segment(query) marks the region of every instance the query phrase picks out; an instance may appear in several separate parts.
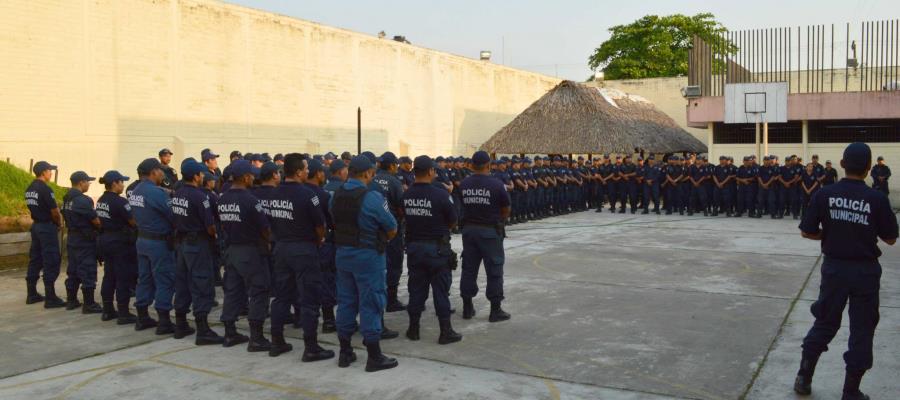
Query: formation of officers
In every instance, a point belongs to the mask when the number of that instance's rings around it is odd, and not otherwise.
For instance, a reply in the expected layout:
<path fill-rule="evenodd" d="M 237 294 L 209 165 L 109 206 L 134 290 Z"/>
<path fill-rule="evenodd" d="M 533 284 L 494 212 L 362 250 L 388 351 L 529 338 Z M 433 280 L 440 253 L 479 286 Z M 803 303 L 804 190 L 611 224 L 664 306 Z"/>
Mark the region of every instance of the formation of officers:
<path fill-rule="evenodd" d="M 220 344 L 226 347 L 247 343 L 247 350 L 277 356 L 293 349 L 284 336 L 285 325 L 292 324 L 303 332 L 305 362 L 335 358 L 335 352 L 319 347 L 317 332 L 321 317 L 323 334 L 336 332 L 340 343 L 338 365 L 345 368 L 356 360 L 350 338 L 358 331 L 368 352 L 367 372 L 396 367 L 397 361 L 382 354 L 379 341 L 400 336 L 384 325 L 384 312 L 406 311 L 410 320 L 404 336 L 413 341 L 420 340 L 420 321 L 430 290 L 440 329 L 438 343 L 447 344 L 462 340 L 451 324 L 450 286 L 459 258 L 450 246 L 450 233 L 461 232 L 463 241 L 460 287 L 463 320 L 476 317 L 477 273 L 484 264 L 490 323 L 511 319 L 502 307 L 505 225 L 588 209 L 641 213 L 671 213 L 782 218 L 789 213 L 797 219 L 818 189 L 835 183 L 837 175 L 830 162 L 820 166 L 817 155 L 805 166 L 798 157 L 789 156 L 782 166 L 776 156 L 765 156 L 761 165 L 750 155 L 737 167 L 730 157 L 720 157 L 717 166 L 697 155 L 634 158 L 630 155 L 571 160 L 561 157 L 505 157 L 495 160 L 482 150 L 467 158 L 397 157 L 389 151 L 377 157 L 369 151 L 358 155 L 252 154 L 230 153 L 230 164 L 220 171 L 217 154 L 204 148 L 199 159 L 183 159 L 178 172 L 171 166 L 172 152 L 167 149 L 137 165 L 138 179 L 125 187 L 130 178 L 117 171 L 108 171 L 99 180 L 106 190 L 96 203 L 85 194 L 95 178 L 81 171 L 74 173 L 60 213 L 48 184 L 55 166 L 42 161 L 32 167 L 37 179 L 26 189 L 25 200 L 34 220 L 27 280 L 27 302 L 102 314 L 100 319 L 179 338 L 195 335 L 196 345 Z M 68 231 L 65 301 L 53 290 L 61 262 L 58 232 L 61 226 Z M 207 317 L 216 303 L 214 286 L 221 283 L 224 294 L 220 319 L 225 329 L 223 336 L 211 329 Z M 875 188 L 887 194 L 890 171 L 880 158 L 872 173 Z M 407 261 L 409 305 L 403 304 L 397 296 L 405 257 Z M 98 260 L 104 265 L 100 305 L 95 300 Z M 236 321 L 243 315 L 249 321 L 249 337 L 237 332 Z M 270 317 L 270 340 L 264 336 L 263 323 Z M 42 272 L 45 295 L 36 290 Z M 128 310 L 133 296 L 136 316 Z M 192 311 L 196 329 L 186 319 Z"/>

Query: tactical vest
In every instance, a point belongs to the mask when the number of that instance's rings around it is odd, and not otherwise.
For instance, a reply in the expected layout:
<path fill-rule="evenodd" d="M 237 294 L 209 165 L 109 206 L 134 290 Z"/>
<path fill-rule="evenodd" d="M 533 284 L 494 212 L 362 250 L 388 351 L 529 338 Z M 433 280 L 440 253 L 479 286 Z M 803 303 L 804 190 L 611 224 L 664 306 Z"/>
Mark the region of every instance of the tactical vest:
<path fill-rule="evenodd" d="M 366 194 L 368 190 L 364 187 L 351 190 L 347 190 L 342 186 L 335 191 L 332 206 L 332 210 L 334 225 L 334 241 L 335 245 L 374 249 L 381 253 L 386 249 L 386 235 L 379 231 L 377 233 L 365 232 L 360 229 L 358 223 L 359 214 Z"/>

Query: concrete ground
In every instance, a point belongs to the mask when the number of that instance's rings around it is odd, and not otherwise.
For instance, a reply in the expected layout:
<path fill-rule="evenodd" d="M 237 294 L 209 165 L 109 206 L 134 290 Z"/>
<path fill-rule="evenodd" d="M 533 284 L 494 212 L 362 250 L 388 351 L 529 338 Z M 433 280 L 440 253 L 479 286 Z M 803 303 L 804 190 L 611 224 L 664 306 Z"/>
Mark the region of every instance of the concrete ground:
<path fill-rule="evenodd" d="M 818 243 L 800 239 L 795 221 L 617 214 L 585 212 L 508 228 L 505 307 L 513 316 L 509 322 L 487 323 L 488 303 L 483 297 L 476 298 L 477 316 L 469 322 L 454 315 L 454 327 L 466 337 L 460 343 L 444 346 L 437 345 L 437 324 L 431 304 L 423 319 L 422 341 L 415 343 L 402 338 L 383 342 L 383 349 L 400 360 L 400 368 L 373 374 L 363 372 L 365 351 L 355 337 L 361 360 L 348 369 L 338 369 L 334 360 L 308 364 L 299 362 L 302 346 L 299 330 L 288 329 L 295 351 L 277 358 L 247 353 L 244 348 L 194 347 L 191 339 L 162 338 L 77 313 L 24 305 L 23 270 L 0 273 L 0 342 L 0 399 L 185 398 L 224 400 L 245 398 L 368 399 L 795 399 L 790 387 L 799 362 L 799 343 L 812 322 L 808 307 L 817 295 L 819 256 Z M 876 336 L 876 367 L 865 377 L 862 389 L 877 399 L 894 399 L 900 391 L 900 274 L 900 249 L 884 246 L 881 321 Z M 840 399 L 847 334 L 844 328 L 822 359 L 811 399 Z M 393 313 L 387 315 L 387 325 L 402 332 L 406 324 L 406 313 Z M 452 301 L 461 310 L 457 270 Z M 335 335 L 321 335 L 326 347 L 337 349 Z"/>

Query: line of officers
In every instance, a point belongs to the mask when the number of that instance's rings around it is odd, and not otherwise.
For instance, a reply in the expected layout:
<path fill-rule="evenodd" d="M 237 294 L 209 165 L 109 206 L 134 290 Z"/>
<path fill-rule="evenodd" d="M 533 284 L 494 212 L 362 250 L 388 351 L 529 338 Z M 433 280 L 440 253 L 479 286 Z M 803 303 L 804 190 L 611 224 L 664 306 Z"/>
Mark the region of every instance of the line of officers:
<path fill-rule="evenodd" d="M 510 224 L 578 211 L 593 209 L 601 213 L 607 204 L 610 212 L 626 213 L 629 208 L 633 215 L 640 208 L 643 214 L 653 213 L 660 214 L 662 208 L 668 216 L 674 213 L 693 215 L 701 212 L 706 216 L 724 214 L 729 217 L 748 216 L 758 219 L 768 214 L 773 220 L 790 214 L 797 219 L 806 208 L 812 195 L 823 186 L 835 183 L 838 174 L 829 161 L 820 165 L 817 154 L 805 165 L 799 157 L 791 155 L 781 165 L 776 155 L 765 156 L 761 165 L 754 156 L 744 156 L 741 165 L 735 165 L 732 157 L 720 156 L 718 164 L 710 163 L 705 155 L 667 155 L 658 163 L 654 155 L 639 157 L 633 163 L 631 155 L 615 156 L 605 155 L 601 158 L 569 160 L 563 157 L 503 157 L 493 162 L 492 174 L 503 182 L 512 197 L 513 208 Z M 872 168 L 872 187 L 887 194 L 890 169 L 884 163 L 883 157 L 878 157 L 878 164 Z"/>
<path fill-rule="evenodd" d="M 110 170 L 98 180 L 106 189 L 95 204 L 86 194 L 95 178 L 81 171 L 74 172 L 60 212 L 48 183 L 56 167 L 43 161 L 34 164 L 35 181 L 26 189 L 25 200 L 33 219 L 26 304 L 44 303 L 45 308 L 81 309 L 84 314 L 100 314 L 103 321 L 116 320 L 119 325 L 133 324 L 137 331 L 154 328 L 157 335 L 172 335 L 176 340 L 195 334 L 195 344 L 233 346 L 246 343 L 249 352 L 267 352 L 273 357 L 293 350 L 283 335 L 286 323 L 303 329 L 304 363 L 335 358 L 335 352 L 319 347 L 317 334 L 320 315 L 324 333 L 337 332 L 340 344 L 338 366 L 347 367 L 357 360 L 350 339 L 358 331 L 367 350 L 366 372 L 397 367 L 397 360 L 383 355 L 379 342 L 400 335 L 384 326 L 384 311 L 407 311 L 409 319 L 405 337 L 420 341 L 420 320 L 430 288 L 440 328 L 439 344 L 450 344 L 463 339 L 451 326 L 450 283 L 459 258 L 450 246 L 450 234 L 462 222 L 463 245 L 461 287 L 464 320 L 476 316 L 473 299 L 478 293 L 477 275 L 483 262 L 487 278 L 486 296 L 491 304 L 488 321 L 497 322 L 511 319 L 501 306 L 503 300 L 504 224 L 511 211 L 511 199 L 502 182 L 491 176 L 491 158 L 486 152 L 474 153 L 466 179 L 445 185 L 443 164 L 422 155 L 400 170 L 400 160 L 390 151 L 377 158 L 372 153 L 317 156 L 293 153 L 267 160 L 263 155 L 232 153 L 230 164 L 220 173 L 214 152 L 204 149 L 200 161 L 189 157 L 180 164 L 181 181 L 170 164 L 172 152 L 163 148 L 158 157 L 144 160 L 136 167 L 139 179 L 126 188 L 129 177 Z M 59 299 L 54 288 L 61 262 L 58 229 L 68 230 L 66 300 Z M 215 288 L 220 265 L 225 267 L 221 279 L 224 294 L 221 317 L 225 330 L 223 337 L 209 327 L 208 316 L 215 304 Z M 408 307 L 396 298 L 405 254 L 408 258 Z M 98 260 L 104 266 L 100 305 L 95 300 Z M 237 332 L 236 321 L 245 314 L 249 324 L 249 337 Z M 264 336 L 263 322 L 271 317 L 270 340 Z M 135 297 L 136 316 L 129 311 L 130 298 Z M 45 295 L 37 292 L 37 282 L 43 278 Z M 186 319 L 192 311 L 196 329 Z M 148 310 L 155 307 L 156 320 Z"/>

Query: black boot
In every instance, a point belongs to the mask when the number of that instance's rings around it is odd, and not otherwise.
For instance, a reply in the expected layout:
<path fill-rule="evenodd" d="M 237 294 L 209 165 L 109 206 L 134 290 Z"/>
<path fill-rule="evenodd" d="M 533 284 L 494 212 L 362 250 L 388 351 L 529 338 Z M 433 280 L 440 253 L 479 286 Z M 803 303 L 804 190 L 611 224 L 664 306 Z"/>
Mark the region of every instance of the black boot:
<path fill-rule="evenodd" d="M 54 286 L 45 284 L 44 308 L 47 309 L 57 308 L 64 307 L 66 303 L 56 295 Z"/>
<path fill-rule="evenodd" d="M 72 289 L 66 288 L 66 297 L 67 297 L 65 306 L 66 310 L 72 310 L 76 309 L 82 305 L 77 298 L 77 289 Z"/>
<path fill-rule="evenodd" d="M 845 381 L 841 400 L 870 400 L 869 396 L 861 392 L 859 388 L 864 373 L 852 373 L 848 371 L 845 376 Z"/>
<path fill-rule="evenodd" d="M 27 287 L 27 291 L 26 304 L 33 304 L 45 301 L 44 300 L 44 297 L 40 295 L 37 291 L 37 282 L 27 281 L 26 283 Z"/>
<path fill-rule="evenodd" d="M 462 341 L 462 335 L 454 331 L 452 327 L 450 318 L 445 319 L 439 319 L 440 329 L 440 334 L 439 338 L 438 343 L 442 345 Z"/>
<path fill-rule="evenodd" d="M 386 326 L 384 321 L 384 317 L 382 315 L 381 323 L 382 321 L 382 328 L 381 339 L 384 340 L 393 339 L 399 337 L 399 332 L 391 330 Z"/>
<path fill-rule="evenodd" d="M 240 344 L 248 342 L 249 338 L 245 335 L 241 334 L 237 332 L 236 326 L 234 321 L 224 321 L 225 329 L 225 336 L 223 342 L 223 347 L 231 347 Z"/>
<path fill-rule="evenodd" d="M 119 318 L 112 301 L 103 301 L 101 319 L 103 321 L 108 321 Z"/>
<path fill-rule="evenodd" d="M 180 339 L 195 333 L 195 331 L 189 324 L 186 317 L 186 313 L 176 312 L 176 320 L 173 335 L 174 339 Z"/>
<path fill-rule="evenodd" d="M 137 320 L 136 316 L 130 313 L 128 303 L 119 303 L 117 311 L 117 325 L 125 325 L 134 324 Z"/>
<path fill-rule="evenodd" d="M 416 341 L 420 340 L 420 314 L 415 315 L 411 314 L 409 316 L 409 325 L 405 335 L 409 340 Z"/>
<path fill-rule="evenodd" d="M 175 333 L 175 327 L 171 320 L 170 311 L 166 310 L 156 309 L 159 320 L 155 333 L 157 335 L 167 335 Z"/>
<path fill-rule="evenodd" d="M 303 362 L 314 362 L 334 358 L 335 355 L 333 351 L 322 348 L 317 341 L 317 337 L 314 332 L 312 336 L 304 336 L 304 351 L 301 360 Z"/>
<path fill-rule="evenodd" d="M 271 331 L 271 347 L 268 353 L 270 357 L 276 357 L 281 354 L 286 353 L 292 351 L 293 346 L 285 341 L 282 327 L 281 329 L 277 329 L 273 328 Z"/>
<path fill-rule="evenodd" d="M 332 333 L 336 331 L 336 327 L 334 309 L 333 307 L 322 307 L 323 316 L 322 331 L 324 333 Z"/>
<path fill-rule="evenodd" d="M 380 346 L 380 342 L 377 341 L 373 343 L 365 343 L 368 353 L 368 357 L 365 370 L 367 372 L 374 372 L 387 369 L 390 369 L 398 366 L 398 362 L 395 358 L 386 357 L 382 352 Z"/>
<path fill-rule="evenodd" d="M 344 368 L 349 367 L 350 364 L 356 361 L 357 358 L 353 349 L 349 338 L 339 338 L 340 350 L 338 364 L 339 368 Z"/>
<path fill-rule="evenodd" d="M 157 326 L 157 321 L 153 319 L 149 316 L 148 309 L 147 307 L 136 307 L 137 311 L 137 318 L 135 322 L 135 330 L 140 331 Z"/>
<path fill-rule="evenodd" d="M 489 317 L 489 322 L 497 322 L 509 320 L 511 318 L 510 314 L 506 313 L 501 307 L 501 302 L 492 302 L 491 307 L 491 311 Z"/>
<path fill-rule="evenodd" d="M 405 311 L 407 306 L 398 300 L 398 287 L 389 287 L 387 290 L 387 301 L 386 312 L 392 312 Z"/>
<path fill-rule="evenodd" d="M 248 352 L 258 352 L 269 351 L 271 348 L 271 342 L 264 336 L 263 329 L 263 321 L 249 320 L 250 330 L 250 340 L 247 349 Z"/>
<path fill-rule="evenodd" d="M 463 313 L 462 315 L 463 319 L 470 319 L 474 317 L 476 313 L 474 307 L 473 303 L 472 298 L 468 298 L 464 297 L 463 300 Z"/>
<path fill-rule="evenodd" d="M 104 312 L 101 306 L 95 302 L 94 295 L 94 289 L 88 289 L 82 288 L 82 293 L 84 301 L 82 307 L 82 314 L 96 314 Z"/>
<path fill-rule="evenodd" d="M 802 359 L 800 368 L 795 379 L 794 390 L 797 394 L 803 395 L 807 395 L 811 394 L 811 385 L 816 366 L 818 360 L 818 356 L 814 357 L 804 355 Z"/>
<path fill-rule="evenodd" d="M 224 342 L 224 338 L 219 335 L 209 327 L 208 320 L 208 315 L 205 313 L 199 313 L 195 315 L 195 322 L 197 327 L 197 331 L 195 339 L 195 344 L 199 346 L 206 345 L 221 344 Z"/>

